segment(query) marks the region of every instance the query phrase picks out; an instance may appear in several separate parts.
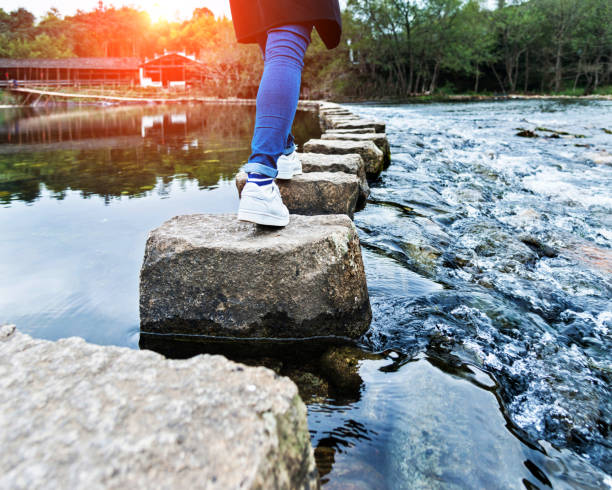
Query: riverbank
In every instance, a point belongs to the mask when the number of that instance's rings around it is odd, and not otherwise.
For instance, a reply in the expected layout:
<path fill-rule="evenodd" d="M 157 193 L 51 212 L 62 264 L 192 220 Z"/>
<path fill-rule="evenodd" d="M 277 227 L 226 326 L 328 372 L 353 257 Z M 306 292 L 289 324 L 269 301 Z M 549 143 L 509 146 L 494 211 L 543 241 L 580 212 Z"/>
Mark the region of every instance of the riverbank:
<path fill-rule="evenodd" d="M 333 99 L 338 103 L 354 103 L 365 104 L 369 103 L 396 104 L 424 103 L 435 102 L 476 102 L 497 101 L 520 100 L 612 100 L 612 95 L 575 95 L 553 94 L 485 94 L 481 95 L 475 94 L 454 94 L 452 95 L 440 94 L 438 95 L 417 95 L 406 98 L 390 98 L 386 97 L 378 98 L 343 98 Z"/>
<path fill-rule="evenodd" d="M 71 88 L 66 90 L 57 89 L 51 90 L 44 88 L 29 88 L 21 87 L 4 93 L 0 89 L 0 101 L 5 97 L 10 98 L 12 103 L 0 105 L 0 108 L 5 108 L 35 105 L 39 103 L 52 104 L 56 102 L 116 104 L 152 103 L 160 104 L 171 103 L 202 103 L 248 105 L 255 105 L 255 99 L 232 98 L 219 98 L 199 95 L 195 92 L 185 92 L 181 95 L 177 92 L 160 91 L 154 92 L 148 91 L 144 93 L 132 90 L 123 91 L 119 90 L 89 89 L 75 90 Z M 406 98 L 394 97 L 381 97 L 355 98 L 337 97 L 332 100 L 338 103 L 366 103 L 401 104 L 439 102 L 475 102 L 521 100 L 583 100 L 587 101 L 598 100 L 603 101 L 612 99 L 612 94 L 574 95 L 560 94 L 424 94 L 411 96 Z M 16 104 L 15 94 L 20 94 L 24 104 Z M 300 108 L 305 108 L 302 102 Z"/>

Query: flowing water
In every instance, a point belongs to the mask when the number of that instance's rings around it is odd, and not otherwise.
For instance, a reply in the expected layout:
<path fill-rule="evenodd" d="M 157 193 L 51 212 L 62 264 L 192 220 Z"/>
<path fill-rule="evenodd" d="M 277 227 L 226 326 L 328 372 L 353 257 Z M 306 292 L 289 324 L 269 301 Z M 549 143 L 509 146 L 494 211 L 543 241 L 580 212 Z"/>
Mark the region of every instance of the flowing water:
<path fill-rule="evenodd" d="M 340 346 L 307 355 L 297 363 L 294 355 L 260 361 L 295 380 L 308 406 L 309 425 L 319 470 L 326 488 L 609 488 L 612 463 L 611 430 L 612 218 L 612 102 L 509 101 L 490 103 L 352 105 L 353 112 L 385 120 L 392 149 L 392 165 L 373 186 L 369 204 L 355 218 L 362 244 L 374 319 L 359 346 Z M 150 106 L 40 112 L 2 111 L 0 119 L 0 321 L 10 321 L 34 336 L 52 339 L 74 335 L 102 344 L 138 346 L 138 274 L 147 232 L 176 213 L 235 211 L 238 199 L 231 180 L 246 157 L 253 118 L 252 109 L 193 106 L 154 107 Z M 295 129 L 300 142 L 318 134 L 313 115 L 300 113 Z M 527 129 L 538 138 L 516 136 Z"/>

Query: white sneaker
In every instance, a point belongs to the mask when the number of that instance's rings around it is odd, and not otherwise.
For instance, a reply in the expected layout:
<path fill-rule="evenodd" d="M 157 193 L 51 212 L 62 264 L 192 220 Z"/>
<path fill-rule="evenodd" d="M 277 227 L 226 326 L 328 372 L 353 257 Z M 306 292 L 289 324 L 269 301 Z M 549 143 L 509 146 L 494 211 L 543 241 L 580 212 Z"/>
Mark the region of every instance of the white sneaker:
<path fill-rule="evenodd" d="M 283 204 L 279 189 L 275 183 L 260 186 L 252 182 L 247 182 L 242 190 L 238 214 L 238 219 L 242 221 L 247 221 L 262 225 L 275 226 L 286 226 L 289 222 L 289 212 L 286 206 Z"/>
<path fill-rule="evenodd" d="M 278 158 L 277 162 L 277 166 L 278 174 L 276 178 L 281 180 L 290 179 L 295 175 L 302 174 L 302 166 L 301 161 L 298 156 L 296 151 L 295 151 L 288 155 L 282 155 Z"/>

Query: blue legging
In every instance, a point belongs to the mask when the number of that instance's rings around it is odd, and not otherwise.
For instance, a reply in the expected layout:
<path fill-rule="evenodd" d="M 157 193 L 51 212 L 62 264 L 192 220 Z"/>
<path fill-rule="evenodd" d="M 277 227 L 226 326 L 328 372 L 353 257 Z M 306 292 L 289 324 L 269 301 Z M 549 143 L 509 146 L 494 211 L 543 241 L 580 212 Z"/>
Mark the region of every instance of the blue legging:
<path fill-rule="evenodd" d="M 257 96 L 255 126 L 251 147 L 252 151 L 244 170 L 250 173 L 257 173 L 274 178 L 277 176 L 276 161 L 288 148 L 291 152 L 293 148 L 293 139 L 290 133 L 297 107 L 299 96 L 304 55 L 309 44 L 312 26 L 298 24 L 281 26 L 268 30 L 267 37 L 260 44 L 264 57 L 264 69 Z"/>

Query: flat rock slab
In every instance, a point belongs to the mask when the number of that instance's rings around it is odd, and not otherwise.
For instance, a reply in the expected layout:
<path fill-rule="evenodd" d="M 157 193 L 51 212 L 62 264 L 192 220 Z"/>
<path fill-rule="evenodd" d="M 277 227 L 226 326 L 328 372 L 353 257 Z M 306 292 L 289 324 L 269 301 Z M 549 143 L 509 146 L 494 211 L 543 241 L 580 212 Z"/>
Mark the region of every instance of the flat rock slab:
<path fill-rule="evenodd" d="M 341 172 L 358 176 L 360 188 L 360 194 L 357 205 L 358 210 L 364 205 L 366 200 L 370 193 L 370 189 L 366 179 L 365 166 L 363 159 L 359 154 L 353 154 L 335 155 L 312 153 L 298 153 L 304 173 L 321 172 Z"/>
<path fill-rule="evenodd" d="M 364 126 L 363 128 L 341 129 L 336 129 L 332 128 L 323 130 L 323 133 L 328 133 L 332 132 L 335 134 L 368 134 L 375 133 L 374 126 Z"/>
<path fill-rule="evenodd" d="M 251 223 L 238 221 L 235 215 L 199 214 L 174 217 L 149 234 L 140 279 L 140 309 L 141 331 L 151 333 L 204 335 L 234 338 L 308 338 L 324 336 L 360 337 L 367 329 L 372 318 L 358 235 L 350 218 L 345 215 L 304 216 L 292 215 L 288 226 L 281 228 L 261 227 Z"/>
<path fill-rule="evenodd" d="M 327 128 L 336 129 L 358 129 L 368 127 L 373 127 L 375 132 L 380 133 L 385 133 L 386 125 L 383 121 L 360 119 L 354 119 L 334 117 L 335 118 L 330 117 L 325 119 Z"/>
<path fill-rule="evenodd" d="M 154 352 L 88 344 L 81 339 L 73 338 L 53 342 L 31 338 L 9 326 L 0 327 L 0 444 L 2 448 L 0 487 L 17 489 L 60 488 L 81 489 L 104 488 L 116 489 L 181 488 L 231 489 L 244 488 L 318 488 L 318 480 L 307 426 L 306 409 L 293 382 L 265 368 L 253 368 L 232 362 L 221 356 L 202 355 L 186 360 L 168 360 Z"/>
<path fill-rule="evenodd" d="M 379 149 L 383 152 L 386 161 L 390 161 L 390 146 L 385 133 L 339 133 L 334 130 L 330 130 L 321 135 L 321 139 L 326 140 L 341 140 L 364 141 L 373 141 Z"/>
<path fill-rule="evenodd" d="M 353 115 L 349 110 L 341 108 L 322 108 L 320 109 L 319 110 L 319 114 L 322 115 Z"/>
<path fill-rule="evenodd" d="M 291 180 L 276 180 L 284 203 L 292 214 L 309 215 L 345 214 L 352 218 L 362 195 L 361 183 L 358 176 L 339 172 L 313 172 L 294 176 Z M 240 196 L 247 179 L 247 173 L 241 172 L 236 177 L 236 184 Z"/>
<path fill-rule="evenodd" d="M 345 134 L 368 134 L 375 133 L 375 128 L 372 126 L 368 127 L 363 127 L 348 129 L 327 129 L 324 133 Z"/>
<path fill-rule="evenodd" d="M 304 144 L 304 152 L 328 154 L 344 154 L 357 153 L 363 158 L 367 177 L 371 179 L 376 178 L 383 169 L 385 160 L 383 152 L 371 141 L 334 140 L 312 139 Z"/>

